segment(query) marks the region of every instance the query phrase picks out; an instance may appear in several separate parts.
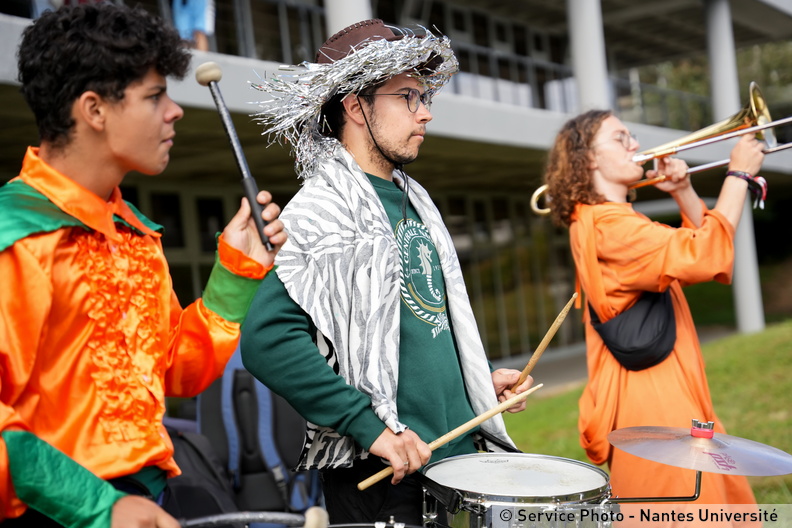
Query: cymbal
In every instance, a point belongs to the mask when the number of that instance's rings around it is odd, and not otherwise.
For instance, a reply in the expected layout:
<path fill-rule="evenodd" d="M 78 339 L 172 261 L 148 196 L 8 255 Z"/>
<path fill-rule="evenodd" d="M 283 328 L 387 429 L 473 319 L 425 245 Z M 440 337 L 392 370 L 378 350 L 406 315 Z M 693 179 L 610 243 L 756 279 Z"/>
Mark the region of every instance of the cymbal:
<path fill-rule="evenodd" d="M 623 428 L 611 432 L 607 438 L 613 446 L 638 457 L 673 466 L 705 472 L 751 476 L 774 476 L 792 473 L 792 455 L 773 447 L 753 441 L 716 432 L 712 438 L 701 438 L 692 436 L 690 428 L 679 428 L 648 426 Z"/>

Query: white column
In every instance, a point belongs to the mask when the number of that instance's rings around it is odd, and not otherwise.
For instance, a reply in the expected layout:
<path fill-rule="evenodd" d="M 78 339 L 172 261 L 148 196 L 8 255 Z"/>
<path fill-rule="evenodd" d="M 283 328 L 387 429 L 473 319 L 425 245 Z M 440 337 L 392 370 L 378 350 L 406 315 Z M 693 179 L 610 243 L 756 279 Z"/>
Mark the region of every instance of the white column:
<path fill-rule="evenodd" d="M 601 7 L 600 0 L 567 0 L 567 10 L 572 59 L 572 65 L 576 82 L 579 105 L 579 111 L 585 111 L 593 109 L 608 109 L 612 108 L 609 85 Z"/>
<path fill-rule="evenodd" d="M 324 4 L 325 8 L 325 14 L 326 28 L 328 36 L 334 34 L 348 26 L 357 22 L 373 18 L 370 0 L 325 0 Z"/>
<path fill-rule="evenodd" d="M 704 0 L 707 29 L 708 50 L 711 73 L 712 96 L 714 117 L 716 121 L 726 118 L 738 111 L 741 106 L 737 67 L 735 55 L 735 46 L 733 36 L 730 6 L 728 0 Z"/>
<path fill-rule="evenodd" d="M 740 94 L 729 0 L 705 0 L 709 60 L 711 65 L 711 77 L 713 113 L 716 122 L 735 114 L 742 106 Z M 741 220 L 736 230 L 735 239 L 735 257 L 733 287 L 733 294 L 738 332 L 748 333 L 761 331 L 765 326 L 765 322 L 753 224 L 753 210 L 749 199 L 747 198 Z"/>

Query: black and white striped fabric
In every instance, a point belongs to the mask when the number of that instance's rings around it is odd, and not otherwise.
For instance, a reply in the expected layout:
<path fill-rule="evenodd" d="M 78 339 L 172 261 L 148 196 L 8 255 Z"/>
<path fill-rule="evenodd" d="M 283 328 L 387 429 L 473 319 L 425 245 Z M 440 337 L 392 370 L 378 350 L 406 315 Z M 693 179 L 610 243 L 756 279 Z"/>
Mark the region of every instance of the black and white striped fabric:
<path fill-rule="evenodd" d="M 399 372 L 400 262 L 399 251 L 386 213 L 374 189 L 351 155 L 340 144 L 333 157 L 320 163 L 319 170 L 307 176 L 301 189 L 280 215 L 290 238 L 276 257 L 277 273 L 290 295 L 312 319 L 318 330 L 317 343 L 330 366 L 350 384 L 371 397 L 373 410 L 389 429 L 398 433 L 407 428 L 399 422 L 395 400 Z M 455 249 L 439 212 L 426 191 L 412 179 L 409 197 L 427 228 L 437 248 L 447 289 L 449 312 L 468 394 L 474 412 L 478 415 L 497 405 L 488 363 L 472 310 Z M 340 436 L 336 431 L 308 423 L 308 440 L 299 469 L 348 467 L 357 456 L 366 457 L 368 453 L 356 452 L 353 438 Z M 513 445 L 506 432 L 502 417 L 496 416 L 481 427 L 505 443 Z M 398 174 L 394 172 L 396 183 L 402 183 Z"/>

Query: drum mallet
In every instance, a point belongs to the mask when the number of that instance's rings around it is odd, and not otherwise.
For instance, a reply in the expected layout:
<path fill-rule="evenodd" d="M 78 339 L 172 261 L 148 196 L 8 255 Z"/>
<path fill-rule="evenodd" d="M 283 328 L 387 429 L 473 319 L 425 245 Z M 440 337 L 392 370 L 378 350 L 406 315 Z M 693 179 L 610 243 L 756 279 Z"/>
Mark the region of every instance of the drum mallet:
<path fill-rule="evenodd" d="M 578 295 L 576 291 L 556 318 L 523 370 L 517 382 L 510 388 L 513 392 L 517 387 L 525 381 L 554 336 L 570 310 Z"/>
<path fill-rule="evenodd" d="M 255 181 L 251 175 L 230 114 L 221 94 L 218 82 L 222 77 L 222 69 L 214 62 L 207 62 L 202 64 L 196 69 L 195 76 L 199 84 L 209 87 L 226 133 L 231 145 L 237 165 L 242 177 L 241 183 L 250 206 L 252 216 L 262 242 L 268 250 L 272 251 L 273 247 L 268 238 L 263 232 L 266 223 L 261 216 L 263 209 L 261 205 L 257 200 L 258 189 Z"/>
<path fill-rule="evenodd" d="M 428 444 L 429 448 L 433 451 L 439 447 L 453 440 L 489 419 L 505 411 L 511 407 L 525 399 L 531 394 L 544 385 L 540 384 L 522 393 L 518 394 L 470 420 Z M 393 466 L 389 466 L 368 478 L 358 483 L 357 488 L 362 491 L 393 473 Z"/>

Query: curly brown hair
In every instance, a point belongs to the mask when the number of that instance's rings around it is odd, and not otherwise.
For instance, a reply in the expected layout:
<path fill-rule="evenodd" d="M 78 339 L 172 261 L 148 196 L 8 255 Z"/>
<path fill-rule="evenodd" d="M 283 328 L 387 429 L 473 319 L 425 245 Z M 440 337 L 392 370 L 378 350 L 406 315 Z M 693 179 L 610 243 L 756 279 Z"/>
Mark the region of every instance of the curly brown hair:
<path fill-rule="evenodd" d="M 130 84 L 141 79 L 152 67 L 163 76 L 184 77 L 190 67 L 190 52 L 174 28 L 163 20 L 143 10 L 107 2 L 103 3 L 68 6 L 45 12 L 25 30 L 18 52 L 18 78 L 23 96 L 34 113 L 39 130 L 40 139 L 62 146 L 68 143 L 70 133 L 75 123 L 71 116 L 72 103 L 84 92 L 90 90 L 112 100 L 119 101 L 123 99 L 125 90 Z"/>
<path fill-rule="evenodd" d="M 604 120 L 614 114 L 608 110 L 592 110 L 571 119 L 565 123 L 559 132 L 549 153 L 544 178 L 547 185 L 546 201 L 551 210 L 551 218 L 556 225 L 569 227 L 571 221 L 571 216 L 576 203 L 594 204 L 604 202 L 605 198 L 594 190 L 589 165 L 589 150 L 593 139 Z"/>

